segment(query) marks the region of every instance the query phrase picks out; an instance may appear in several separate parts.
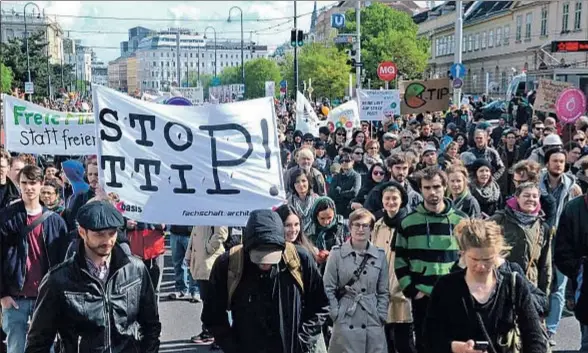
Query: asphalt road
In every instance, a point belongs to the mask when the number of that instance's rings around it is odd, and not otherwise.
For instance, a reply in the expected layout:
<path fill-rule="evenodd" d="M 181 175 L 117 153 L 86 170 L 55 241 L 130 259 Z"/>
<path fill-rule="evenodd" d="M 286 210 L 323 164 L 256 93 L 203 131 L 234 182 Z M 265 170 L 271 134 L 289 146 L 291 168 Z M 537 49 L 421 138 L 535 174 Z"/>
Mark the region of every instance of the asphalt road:
<path fill-rule="evenodd" d="M 202 309 L 202 303 L 195 304 L 185 301 L 171 301 L 166 298 L 166 295 L 174 291 L 173 271 L 170 252 L 168 251 L 165 261 L 165 266 L 161 290 L 162 294 L 159 310 L 161 322 L 162 322 L 161 353 L 170 353 L 174 352 L 183 353 L 195 353 L 210 352 L 209 346 L 198 346 L 189 342 L 189 338 L 201 332 L 200 314 Z M 557 334 L 556 338 L 557 346 L 553 348 L 556 351 L 578 351 L 580 344 L 580 332 L 578 322 L 572 317 L 568 317 L 563 319 Z"/>

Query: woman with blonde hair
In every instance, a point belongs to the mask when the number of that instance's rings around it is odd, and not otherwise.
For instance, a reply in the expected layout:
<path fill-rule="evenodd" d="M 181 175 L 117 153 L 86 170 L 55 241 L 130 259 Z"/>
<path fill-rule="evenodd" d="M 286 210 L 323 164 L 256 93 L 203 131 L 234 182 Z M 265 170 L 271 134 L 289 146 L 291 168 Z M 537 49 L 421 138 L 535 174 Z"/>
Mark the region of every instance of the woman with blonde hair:
<path fill-rule="evenodd" d="M 519 351 L 523 353 L 547 352 L 547 340 L 528 283 L 525 278 L 516 272 L 507 273 L 498 269 L 503 258 L 509 249 L 504 239 L 501 228 L 495 222 L 476 219 L 464 219 L 455 227 L 455 233 L 458 239 L 464 269 L 451 273 L 439 279 L 432 292 L 425 322 L 425 344 L 429 353 L 494 353 Z"/>
<path fill-rule="evenodd" d="M 448 192 L 450 193 L 450 197 L 453 202 L 453 206 L 454 208 L 463 212 L 470 217 L 473 218 L 479 217 L 481 213 L 480 206 L 477 200 L 471 194 L 469 190 L 469 177 L 467 169 L 463 166 L 457 165 L 453 165 L 445 169 L 448 177 Z"/>

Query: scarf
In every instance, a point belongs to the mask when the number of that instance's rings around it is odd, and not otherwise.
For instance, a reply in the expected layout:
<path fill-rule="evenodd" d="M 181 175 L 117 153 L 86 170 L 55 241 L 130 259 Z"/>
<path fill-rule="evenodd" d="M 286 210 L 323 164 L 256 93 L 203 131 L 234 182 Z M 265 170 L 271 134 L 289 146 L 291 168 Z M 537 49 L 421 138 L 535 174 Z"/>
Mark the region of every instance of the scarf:
<path fill-rule="evenodd" d="M 384 212 L 383 220 L 385 225 L 391 229 L 395 229 L 399 227 L 401 222 L 406 216 L 408 212 L 405 207 L 403 207 L 399 209 L 399 211 L 392 217 L 390 217 L 387 212 Z"/>
<path fill-rule="evenodd" d="M 491 204 L 496 202 L 500 199 L 501 193 L 500 189 L 497 183 L 492 180 L 483 186 L 478 185 L 475 181 L 471 186 L 470 191 L 474 197 L 477 195 L 476 199 L 481 203 L 487 204 Z"/>
<path fill-rule="evenodd" d="M 520 208 L 515 197 L 511 197 L 506 203 L 508 209 L 509 209 L 519 225 L 526 227 L 531 227 L 535 223 L 538 218 L 541 208 L 540 203 L 537 208 L 531 213 L 526 213 L 520 210 Z"/>
<path fill-rule="evenodd" d="M 331 198 L 324 196 L 317 198 L 312 209 L 313 215 L 313 223 L 315 223 L 316 231 L 316 235 L 315 246 L 320 250 L 329 250 L 326 247 L 326 233 L 330 231 L 338 225 L 336 209 L 334 201 Z M 332 220 L 327 226 L 323 226 L 318 222 L 317 217 L 318 212 L 316 210 L 320 204 L 326 204 L 328 208 L 335 210 L 335 215 Z"/>
<path fill-rule="evenodd" d="M 454 205 L 454 208 L 460 210 L 462 209 L 464 201 L 469 194 L 469 192 L 467 188 L 453 201 Z"/>
<path fill-rule="evenodd" d="M 303 219 L 308 219 L 311 211 L 312 211 L 312 207 L 316 199 L 315 194 L 307 195 L 305 199 L 301 200 L 297 194 L 293 193 L 291 196 L 291 203 L 293 207 L 299 214 Z"/>

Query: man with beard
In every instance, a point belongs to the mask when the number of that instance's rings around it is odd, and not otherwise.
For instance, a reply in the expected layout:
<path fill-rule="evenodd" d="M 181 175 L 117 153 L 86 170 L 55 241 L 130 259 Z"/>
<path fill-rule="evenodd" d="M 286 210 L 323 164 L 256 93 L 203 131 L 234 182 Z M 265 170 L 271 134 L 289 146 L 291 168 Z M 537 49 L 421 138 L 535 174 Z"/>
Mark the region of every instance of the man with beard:
<path fill-rule="evenodd" d="M 541 144 L 544 136 L 545 124 L 540 120 L 536 120 L 532 122 L 531 129 L 531 133 L 527 136 L 521 136 L 523 140 L 520 147 L 520 155 L 524 157 L 524 158 L 528 158 L 534 149 Z"/>
<path fill-rule="evenodd" d="M 397 231 L 395 247 L 396 256 L 394 265 L 399 284 L 405 296 L 412 300 L 412 309 L 417 349 L 418 353 L 425 353 L 423 337 L 423 325 L 430 296 L 434 285 L 438 278 L 449 273 L 453 263 L 459 259 L 459 248 L 457 239 L 453 234 L 453 229 L 466 215 L 460 211 L 455 210 L 450 200 L 444 198 L 447 186 L 447 175 L 437 167 L 429 167 L 420 172 L 420 186 L 424 201 L 411 213 L 403 219 Z"/>
<path fill-rule="evenodd" d="M 396 153 L 387 158 L 385 162 L 387 168 L 390 173 L 390 181 L 400 184 L 406 191 L 408 195 L 408 201 L 406 208 L 409 212 L 415 209 L 422 201 L 421 195 L 413 189 L 408 179 L 409 172 L 412 161 L 407 155 L 406 153 Z M 383 216 L 382 191 L 393 184 L 386 182 L 382 182 L 371 190 L 367 196 L 363 207 L 367 209 L 378 219 Z"/>
<path fill-rule="evenodd" d="M 0 301 L 2 309 L 2 327 L 7 336 L 7 347 L 9 353 L 20 353 L 24 352 L 28 321 L 36 305 L 39 288 L 42 279 L 52 266 L 60 264 L 64 259 L 69 239 L 63 219 L 57 214 L 50 211 L 40 203 L 40 195 L 43 177 L 42 170 L 35 166 L 28 165 L 21 170 L 18 176 L 22 197 L 20 201 L 14 203 L 0 211 L 0 270 Z"/>
<path fill-rule="evenodd" d="M 96 189 L 99 187 L 98 170 L 97 160 L 93 160 L 86 166 L 86 177 L 90 188 L 87 191 L 73 195 L 71 199 L 68 203 L 68 208 L 64 215 L 69 231 L 76 229 L 76 219 L 78 210 L 90 200 L 96 196 Z"/>
<path fill-rule="evenodd" d="M 148 270 L 140 259 L 129 255 L 116 243 L 117 231 L 125 223 L 122 215 L 109 201 L 92 201 L 80 208 L 77 217 L 81 240 L 75 255 L 50 271 L 43 280 L 39 289 L 39 295 L 27 339 L 26 353 L 48 353 L 57 333 L 61 339 L 61 352 L 65 353 L 106 351 L 123 353 L 138 352 L 154 353 L 159 351 L 159 338 L 161 330 L 155 294 Z"/>
<path fill-rule="evenodd" d="M 553 195 L 556 201 L 555 223 L 554 225 L 557 230 L 560 218 L 564 207 L 569 201 L 577 196 L 581 195 L 581 188 L 577 185 L 572 177 L 565 173 L 565 168 L 567 160 L 567 153 L 562 147 L 556 147 L 546 151 L 545 156 L 546 166 L 546 170 L 540 177 L 540 187 L 542 191 Z M 555 274 L 553 282 L 557 282 L 550 296 L 550 311 L 547 317 L 546 322 L 547 331 L 550 339 L 549 344 L 553 347 L 556 343 L 553 339 L 559 324 L 565 304 L 565 291 L 567 283 L 567 277 L 556 268 Z"/>

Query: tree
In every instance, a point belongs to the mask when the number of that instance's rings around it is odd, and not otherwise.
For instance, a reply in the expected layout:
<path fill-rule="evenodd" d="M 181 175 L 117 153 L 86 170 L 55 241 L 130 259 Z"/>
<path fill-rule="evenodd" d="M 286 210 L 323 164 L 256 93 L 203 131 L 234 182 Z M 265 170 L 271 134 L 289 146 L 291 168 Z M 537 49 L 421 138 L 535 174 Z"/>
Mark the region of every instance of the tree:
<path fill-rule="evenodd" d="M 312 42 L 302 47 L 298 54 L 299 78 L 300 90 L 302 90 L 302 83 L 311 79 L 313 90 L 312 96 L 317 98 L 324 97 L 332 98 L 339 97 L 343 97 L 349 80 L 349 73 L 346 54 L 334 46 L 326 46 L 320 43 Z M 289 91 L 295 96 L 294 63 L 292 54 L 287 54 L 284 62 L 280 65 L 282 76 L 288 83 Z"/>
<path fill-rule="evenodd" d="M 376 84 L 384 84 L 378 79 L 376 70 L 379 63 L 383 61 L 393 61 L 396 65 L 400 75 L 405 79 L 411 79 L 420 78 L 426 67 L 429 56 L 430 42 L 424 38 L 417 38 L 418 27 L 407 13 L 392 8 L 382 3 L 374 2 L 369 6 L 361 9 L 361 60 L 364 64 L 365 75 Z M 356 28 L 355 15 L 355 10 L 351 10 L 346 13 L 346 32 L 355 32 Z"/>
<path fill-rule="evenodd" d="M 10 67 L 5 66 L 4 63 L 0 62 L 0 93 L 11 93 L 13 77 L 14 75 Z"/>
<path fill-rule="evenodd" d="M 48 64 L 48 57 L 46 53 L 47 42 L 44 31 L 35 33 L 29 32 L 28 38 L 29 46 L 29 61 L 30 65 L 31 79 L 35 86 L 35 96 L 42 97 L 49 97 L 48 82 L 48 74 L 51 73 L 52 77 L 52 87 L 61 87 L 61 65 L 56 65 Z M 14 75 L 12 85 L 24 91 L 24 83 L 28 81 L 26 42 L 25 38 L 15 38 L 6 42 L 0 43 L 0 50 L 4 64 L 7 68 L 11 69 Z M 67 84 L 73 79 L 72 68 L 70 65 L 64 65 L 64 83 Z"/>
<path fill-rule="evenodd" d="M 239 66 L 232 66 L 234 67 L 229 67 L 222 70 L 222 72 L 218 75 L 219 79 L 220 77 L 221 85 L 236 84 L 240 83 L 242 82 L 241 75 L 241 67 Z"/>
<path fill-rule="evenodd" d="M 275 61 L 264 58 L 258 58 L 245 63 L 245 99 L 251 99 L 263 97 L 265 96 L 265 81 L 274 81 L 277 87 L 281 79 L 281 76 L 279 68 Z"/>

